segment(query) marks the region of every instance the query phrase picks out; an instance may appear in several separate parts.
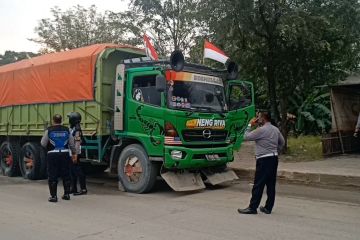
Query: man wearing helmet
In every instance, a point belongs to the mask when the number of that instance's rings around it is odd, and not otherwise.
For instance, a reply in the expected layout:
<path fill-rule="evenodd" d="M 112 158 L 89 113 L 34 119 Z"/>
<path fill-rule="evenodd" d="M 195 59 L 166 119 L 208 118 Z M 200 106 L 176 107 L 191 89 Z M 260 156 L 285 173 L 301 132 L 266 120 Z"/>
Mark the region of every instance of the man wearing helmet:
<path fill-rule="evenodd" d="M 86 179 L 86 177 L 79 163 L 79 161 L 81 153 L 81 144 L 83 140 L 83 137 L 81 128 L 80 124 L 81 120 L 81 116 L 80 113 L 76 112 L 72 112 L 68 114 L 68 115 L 70 127 L 70 132 L 73 137 L 74 137 L 75 143 L 76 154 L 76 158 L 73 158 L 73 160 L 71 168 L 71 178 L 72 184 L 71 193 L 76 196 L 77 195 L 82 195 L 87 194 Z M 77 190 L 77 181 L 79 178 L 80 187 L 80 191 Z"/>

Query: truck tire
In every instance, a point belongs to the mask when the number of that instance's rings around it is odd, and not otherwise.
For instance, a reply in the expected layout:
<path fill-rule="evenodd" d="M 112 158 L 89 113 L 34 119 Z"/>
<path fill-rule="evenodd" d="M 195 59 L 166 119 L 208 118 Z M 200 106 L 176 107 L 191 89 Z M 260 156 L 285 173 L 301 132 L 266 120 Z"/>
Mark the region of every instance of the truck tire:
<path fill-rule="evenodd" d="M 26 179 L 33 180 L 37 180 L 41 178 L 41 171 L 42 159 L 43 157 L 41 153 L 41 148 L 40 144 L 31 142 L 27 142 L 22 146 L 20 159 L 19 160 L 19 165 L 22 176 Z"/>
<path fill-rule="evenodd" d="M 20 155 L 20 147 L 19 143 L 16 142 L 12 142 L 6 141 L 1 144 L 0 149 L 0 166 L 2 170 L 3 175 L 11 177 L 14 177 L 19 175 L 19 160 L 18 162 Z"/>
<path fill-rule="evenodd" d="M 145 193 L 151 191 L 156 181 L 158 173 L 158 165 L 150 161 L 146 152 L 142 146 L 138 144 L 131 144 L 123 149 L 119 157 L 118 164 L 118 174 L 119 180 L 122 184 L 124 188 L 127 192 L 138 193 Z"/>

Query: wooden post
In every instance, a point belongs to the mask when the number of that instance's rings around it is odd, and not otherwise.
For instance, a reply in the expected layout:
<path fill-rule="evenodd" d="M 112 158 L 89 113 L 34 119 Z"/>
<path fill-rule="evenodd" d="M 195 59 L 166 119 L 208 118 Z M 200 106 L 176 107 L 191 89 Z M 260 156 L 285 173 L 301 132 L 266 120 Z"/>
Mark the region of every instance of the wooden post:
<path fill-rule="evenodd" d="M 343 154 L 345 153 L 344 148 L 343 141 L 342 137 L 341 132 L 338 127 L 337 116 L 336 118 L 335 104 L 333 100 L 333 89 L 331 89 L 331 96 L 330 98 L 333 112 L 334 118 L 335 123 L 337 132 L 339 137 L 342 153 Z"/>

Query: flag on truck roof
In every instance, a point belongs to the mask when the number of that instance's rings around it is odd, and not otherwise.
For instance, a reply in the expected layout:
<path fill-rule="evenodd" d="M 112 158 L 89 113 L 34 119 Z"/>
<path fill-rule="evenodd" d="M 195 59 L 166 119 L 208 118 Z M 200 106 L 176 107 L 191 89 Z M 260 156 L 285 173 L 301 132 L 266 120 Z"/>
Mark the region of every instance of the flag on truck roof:
<path fill-rule="evenodd" d="M 145 33 L 144 36 L 144 43 L 145 47 L 146 55 L 152 59 L 152 60 L 156 60 L 160 59 L 158 57 L 157 51 L 156 53 L 155 49 L 151 43 L 149 38 Z"/>
<path fill-rule="evenodd" d="M 225 64 L 228 59 L 229 59 L 224 52 L 213 44 L 205 40 L 204 47 L 204 58 L 208 58 L 222 63 Z"/>

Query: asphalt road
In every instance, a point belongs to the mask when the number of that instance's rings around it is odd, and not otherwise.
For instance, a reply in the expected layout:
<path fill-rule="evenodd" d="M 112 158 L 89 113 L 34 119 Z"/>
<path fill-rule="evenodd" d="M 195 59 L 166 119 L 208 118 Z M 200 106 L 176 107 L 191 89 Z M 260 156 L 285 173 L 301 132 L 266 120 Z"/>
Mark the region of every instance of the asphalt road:
<path fill-rule="evenodd" d="M 321 189 L 292 185 L 280 185 L 275 208 L 272 215 L 261 214 L 248 216 L 238 214 L 236 208 L 247 206 L 250 195 L 250 186 L 246 181 L 221 187 L 211 188 L 201 192 L 191 193 L 177 193 L 172 191 L 160 181 L 155 193 L 139 195 L 120 192 L 113 186 L 117 184 L 114 179 L 93 179 L 89 187 L 89 194 L 85 196 L 72 197 L 71 201 L 60 201 L 56 204 L 47 202 L 48 192 L 46 181 L 31 182 L 17 178 L 0 177 L 0 240 L 22 240 L 103 239 L 157 239 L 185 240 L 240 239 L 313 239 L 360 239 L 360 193 L 329 189 Z M 59 188 L 59 195 L 63 190 Z"/>

